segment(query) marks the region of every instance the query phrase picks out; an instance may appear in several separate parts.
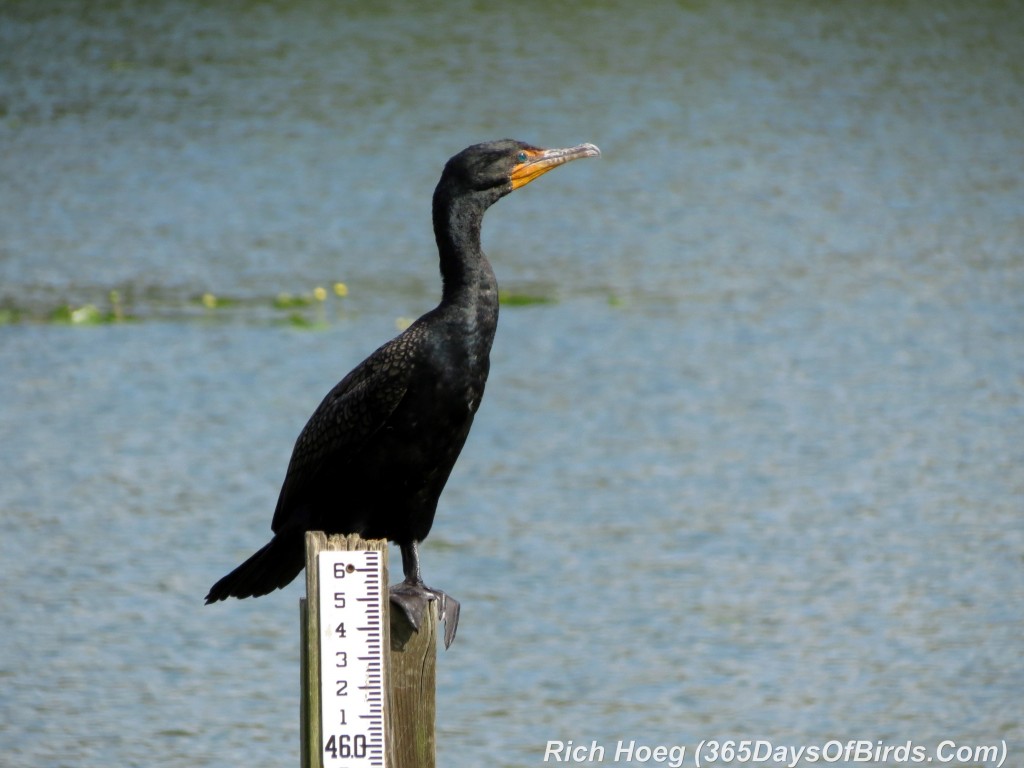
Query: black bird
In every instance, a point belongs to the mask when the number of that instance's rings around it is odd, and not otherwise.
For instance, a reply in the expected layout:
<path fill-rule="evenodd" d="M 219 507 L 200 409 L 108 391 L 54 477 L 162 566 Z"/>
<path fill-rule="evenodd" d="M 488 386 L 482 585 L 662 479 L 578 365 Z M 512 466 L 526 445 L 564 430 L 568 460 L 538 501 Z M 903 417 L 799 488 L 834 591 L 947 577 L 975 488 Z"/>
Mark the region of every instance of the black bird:
<path fill-rule="evenodd" d="M 433 196 L 433 222 L 443 284 L 442 301 L 352 370 L 325 397 L 297 438 L 274 515 L 271 541 L 211 588 L 205 602 L 262 595 L 289 584 L 304 568 L 304 533 L 311 530 L 390 539 L 400 546 L 405 580 L 391 589 L 391 600 L 401 607 L 416 629 L 428 600 L 439 600 L 439 613 L 446 623 L 445 644 L 449 647 L 457 630 L 459 603 L 444 593 L 423 585 L 417 546 L 429 533 L 441 493 L 467 437 L 483 395 L 498 315 L 498 293 L 495 275 L 480 246 L 481 223 L 487 209 L 499 199 L 559 165 L 580 158 L 600 156 L 600 150 L 590 143 L 564 149 L 543 149 L 508 139 L 474 145 L 453 156 L 445 167 Z"/>

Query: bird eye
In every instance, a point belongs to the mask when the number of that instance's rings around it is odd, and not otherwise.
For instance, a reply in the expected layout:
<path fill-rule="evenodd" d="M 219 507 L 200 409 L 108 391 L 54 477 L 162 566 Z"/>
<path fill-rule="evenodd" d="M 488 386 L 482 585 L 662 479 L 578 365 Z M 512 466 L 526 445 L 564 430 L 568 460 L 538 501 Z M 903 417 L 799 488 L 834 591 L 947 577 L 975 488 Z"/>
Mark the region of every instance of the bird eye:
<path fill-rule="evenodd" d="M 519 163 L 525 162 L 528 158 L 527 154 L 523 150 L 517 154 L 516 159 Z"/>

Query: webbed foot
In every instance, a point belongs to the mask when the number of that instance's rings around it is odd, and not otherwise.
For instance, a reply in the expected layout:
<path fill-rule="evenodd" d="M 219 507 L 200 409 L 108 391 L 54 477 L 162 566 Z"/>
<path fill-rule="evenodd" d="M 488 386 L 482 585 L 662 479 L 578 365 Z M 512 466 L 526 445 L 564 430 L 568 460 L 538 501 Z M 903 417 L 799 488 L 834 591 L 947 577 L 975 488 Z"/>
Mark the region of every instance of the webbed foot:
<path fill-rule="evenodd" d="M 449 648 L 454 640 L 457 631 L 460 609 L 460 603 L 442 591 L 428 587 L 421 582 L 414 582 L 407 580 L 390 588 L 390 601 L 400 608 L 414 630 L 419 631 L 423 617 L 429 603 L 438 600 L 438 619 L 445 624 L 444 640 L 445 649 Z"/>

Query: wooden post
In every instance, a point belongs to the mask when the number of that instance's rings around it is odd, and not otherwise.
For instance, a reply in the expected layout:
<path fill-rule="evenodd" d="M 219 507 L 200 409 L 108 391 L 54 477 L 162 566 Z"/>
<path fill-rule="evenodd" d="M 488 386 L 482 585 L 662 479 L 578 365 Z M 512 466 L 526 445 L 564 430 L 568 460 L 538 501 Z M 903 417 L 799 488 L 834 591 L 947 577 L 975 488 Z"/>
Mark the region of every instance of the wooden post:
<path fill-rule="evenodd" d="M 431 603 L 419 632 L 414 631 L 401 611 L 390 611 L 390 601 L 384 600 L 385 648 L 390 648 L 390 653 L 385 655 L 385 676 L 388 686 L 384 715 L 387 738 L 387 768 L 435 768 L 435 710 L 437 615 L 436 603 Z M 322 550 L 382 550 L 384 554 L 385 576 L 383 588 L 387 589 L 387 542 L 383 540 L 364 540 L 356 535 L 327 537 L 323 532 L 306 532 L 306 567 L 307 597 L 300 601 L 301 636 L 301 689 L 300 714 L 301 768 L 324 768 L 324 756 L 321 751 L 322 737 L 320 686 L 319 576 L 316 557 Z"/>
<path fill-rule="evenodd" d="M 402 611 L 390 611 L 390 660 L 389 697 L 390 715 L 393 728 L 389 768 L 435 768 L 435 708 L 437 635 L 438 625 L 437 602 L 431 601 L 418 631 L 414 631 Z"/>

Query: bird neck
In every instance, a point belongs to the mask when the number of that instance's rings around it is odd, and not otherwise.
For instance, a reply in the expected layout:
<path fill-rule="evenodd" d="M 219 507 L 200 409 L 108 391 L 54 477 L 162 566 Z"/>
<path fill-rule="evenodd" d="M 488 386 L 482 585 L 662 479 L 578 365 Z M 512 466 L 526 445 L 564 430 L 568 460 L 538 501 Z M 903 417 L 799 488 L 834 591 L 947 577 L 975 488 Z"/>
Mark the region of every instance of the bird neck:
<path fill-rule="evenodd" d="M 497 286 L 493 272 L 482 250 L 481 243 L 481 227 L 484 213 L 489 206 L 472 197 L 459 197 L 453 200 L 438 194 L 435 198 L 433 212 L 435 236 L 439 252 L 443 290 L 442 303 L 465 306 L 496 301 Z"/>

